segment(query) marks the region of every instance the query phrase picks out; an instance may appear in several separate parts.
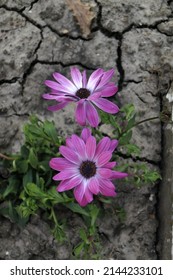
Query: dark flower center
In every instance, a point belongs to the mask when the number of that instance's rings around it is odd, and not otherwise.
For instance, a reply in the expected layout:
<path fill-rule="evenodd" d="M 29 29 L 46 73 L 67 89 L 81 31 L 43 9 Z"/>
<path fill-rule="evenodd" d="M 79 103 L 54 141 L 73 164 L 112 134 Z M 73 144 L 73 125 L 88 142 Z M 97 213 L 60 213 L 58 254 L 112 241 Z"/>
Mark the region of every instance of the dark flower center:
<path fill-rule="evenodd" d="M 96 166 L 94 162 L 89 161 L 85 161 L 80 165 L 80 169 L 79 169 L 82 176 L 88 179 L 89 178 L 93 177 L 96 173 Z"/>
<path fill-rule="evenodd" d="M 76 97 L 77 96 L 81 99 L 85 99 L 86 98 L 90 95 L 90 91 L 88 89 L 84 88 L 80 88 L 76 93 Z"/>

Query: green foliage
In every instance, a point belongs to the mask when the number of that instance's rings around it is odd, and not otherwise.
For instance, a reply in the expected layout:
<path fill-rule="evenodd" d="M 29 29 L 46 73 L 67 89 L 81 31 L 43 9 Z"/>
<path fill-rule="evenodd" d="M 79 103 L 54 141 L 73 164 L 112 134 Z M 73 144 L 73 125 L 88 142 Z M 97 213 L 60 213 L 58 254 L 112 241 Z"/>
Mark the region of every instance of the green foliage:
<path fill-rule="evenodd" d="M 81 241 L 74 249 L 74 254 L 76 258 L 88 259 L 90 258 L 95 259 L 99 259 L 101 255 L 100 256 L 101 251 L 98 234 L 96 221 L 100 213 L 100 210 L 96 204 L 89 204 L 86 208 L 86 212 L 88 213 L 87 217 L 85 214 L 84 219 L 86 226 L 86 228 L 81 228 L 79 233 L 80 235 Z"/>
<path fill-rule="evenodd" d="M 57 193 L 56 187 L 52 181 L 53 172 L 48 165 L 51 158 L 59 156 L 58 149 L 64 143 L 64 139 L 59 136 L 57 131 L 53 122 L 47 120 L 43 122 L 33 115 L 30 120 L 24 127 L 24 133 L 25 139 L 19 153 L 8 159 L 6 157 L 0 162 L 0 166 L 5 170 L 7 175 L 0 180 L 0 214 L 8 218 L 13 222 L 17 223 L 23 227 L 28 221 L 31 215 L 37 214 L 39 210 L 43 211 L 49 219 L 52 232 L 56 239 L 63 242 L 66 238 L 65 233 L 65 221 L 60 219 L 57 214 L 59 207 L 63 207 L 82 217 L 85 225 L 84 228 L 81 228 L 79 234 L 81 240 L 74 249 L 74 254 L 76 258 L 82 258 L 87 259 L 89 258 L 96 259 L 100 258 L 100 251 L 101 251 L 97 226 L 97 220 L 101 212 L 100 205 L 104 203 L 108 205 L 112 203 L 111 199 L 100 196 L 97 201 L 95 201 L 84 208 L 79 206 L 75 201 L 71 191 L 64 193 Z M 119 140 L 119 152 L 113 155 L 114 159 L 121 163 L 121 155 L 137 157 L 140 155 L 140 149 L 135 144 L 131 143 L 132 129 L 136 124 L 135 117 L 136 117 L 134 105 L 128 104 L 122 108 L 119 114 L 115 115 L 108 114 L 100 111 L 102 123 L 112 124 L 114 138 Z M 140 187 L 142 183 L 154 183 L 161 178 L 157 171 L 150 170 L 148 165 L 134 162 L 117 165 L 116 170 L 127 172 L 129 176 L 126 180 Z M 122 223 L 125 219 L 125 211 L 121 208 L 116 208 L 116 214 Z M 98 130 L 93 129 L 93 133 L 99 139 L 103 137 L 102 133 Z"/>
<path fill-rule="evenodd" d="M 128 104 L 124 106 L 120 110 L 119 114 L 115 115 L 108 114 L 102 111 L 100 111 L 100 112 L 102 123 L 109 124 L 113 125 L 112 126 L 112 134 L 114 135 L 114 139 L 120 140 L 119 141 L 119 148 L 121 147 L 126 155 L 131 156 L 129 155 L 139 156 L 140 152 L 140 149 L 135 144 L 131 143 L 132 133 L 132 129 L 136 124 L 136 117 L 135 108 L 133 104 Z M 98 136 L 102 136 L 98 134 L 97 132 Z"/>
<path fill-rule="evenodd" d="M 15 222 L 20 223 L 21 219 L 23 219 L 23 223 L 28 220 L 31 214 L 35 214 L 39 208 L 44 209 L 50 209 L 52 205 L 59 203 L 65 203 L 70 200 L 56 192 L 56 186 L 51 186 L 52 182 L 52 171 L 49 167 L 49 160 L 57 155 L 59 146 L 62 144 L 63 139 L 58 136 L 55 126 L 53 122 L 47 121 L 43 122 L 36 117 L 32 116 L 29 123 L 24 126 L 24 132 L 25 140 L 19 154 L 15 155 L 13 161 L 4 160 L 3 163 L 5 168 L 9 170 L 10 174 L 9 178 L 0 182 L 1 186 L 0 191 L 0 196 L 1 202 L 9 200 L 9 204 L 4 208 L 0 209 L 0 213 L 4 214 L 13 220 L 15 215 Z"/>
<path fill-rule="evenodd" d="M 142 163 L 138 161 L 139 162 L 132 162 L 123 164 L 116 167 L 116 170 L 123 172 L 126 172 L 130 175 L 126 179 L 128 182 L 129 183 L 138 187 L 138 188 L 146 184 L 154 184 L 159 180 L 161 179 L 161 176 L 157 170 L 152 168 L 152 169 L 146 164 L 142 162 Z"/>

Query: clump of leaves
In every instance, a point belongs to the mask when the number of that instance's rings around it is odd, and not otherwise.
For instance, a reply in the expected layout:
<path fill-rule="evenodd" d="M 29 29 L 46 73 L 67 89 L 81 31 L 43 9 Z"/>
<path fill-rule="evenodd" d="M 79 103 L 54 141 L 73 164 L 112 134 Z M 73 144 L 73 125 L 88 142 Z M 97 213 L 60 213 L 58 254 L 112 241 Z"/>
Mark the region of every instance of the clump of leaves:
<path fill-rule="evenodd" d="M 52 169 L 49 166 L 49 162 L 52 157 L 58 156 L 59 146 L 63 143 L 64 139 L 58 135 L 58 133 L 53 122 L 47 121 L 47 120 L 43 122 L 33 115 L 28 123 L 24 126 L 24 132 L 25 140 L 19 153 L 10 157 L 5 156 L 1 162 L 1 171 L 3 171 L 3 179 L 0 179 L 0 214 L 8 218 L 19 225 L 24 226 L 32 215 L 37 213 L 39 209 L 47 213 L 47 215 L 53 225 L 52 232 L 57 240 L 62 241 L 66 238 L 62 221 L 57 220 L 56 208 L 59 204 L 73 212 L 81 215 L 84 220 L 87 224 L 86 231 L 87 239 L 84 239 L 81 232 L 81 241 L 80 245 L 82 250 L 81 254 L 87 255 L 85 251 L 89 249 L 90 253 L 91 253 L 95 241 L 96 227 L 95 222 L 99 212 L 99 209 L 93 205 L 91 205 L 85 208 L 80 207 L 74 200 L 74 198 L 69 191 L 68 196 L 65 192 L 61 194 L 56 191 L 56 187 L 52 181 L 53 173 Z M 78 250 L 75 248 L 75 255 L 78 256 Z"/>
<path fill-rule="evenodd" d="M 100 112 L 102 123 L 107 124 L 111 124 L 112 128 L 112 133 L 115 137 L 111 137 L 119 140 L 118 148 L 119 152 L 113 155 L 114 156 L 114 160 L 119 162 L 124 154 L 126 158 L 132 158 L 137 160 L 130 163 L 121 164 L 115 168 L 123 172 L 127 172 L 130 176 L 126 179 L 130 183 L 135 185 L 139 187 L 143 184 L 150 183 L 154 184 L 158 179 L 161 179 L 161 177 L 157 170 L 150 169 L 147 163 L 141 163 L 137 161 L 140 155 L 141 150 L 138 146 L 131 142 L 134 127 L 140 124 L 158 118 L 155 117 L 144 120 L 137 122 L 136 119 L 136 113 L 135 108 L 133 104 L 127 104 L 122 107 L 118 115 L 114 115 L 108 114 L 100 110 Z M 102 134 L 98 131 L 93 130 L 93 133 L 97 134 L 98 138 L 100 138 Z"/>
<path fill-rule="evenodd" d="M 83 208 L 78 205 L 75 201 L 71 191 L 64 193 L 58 193 L 52 180 L 53 172 L 49 166 L 49 162 L 51 158 L 59 156 L 59 147 L 64 143 L 64 139 L 58 135 L 58 133 L 53 122 L 47 120 L 43 122 L 36 117 L 32 116 L 29 123 L 25 124 L 24 129 L 24 133 L 25 139 L 23 144 L 19 153 L 14 155 L 8 156 L 0 155 L 1 160 L 0 163 L 0 214 L 8 218 L 21 226 L 25 225 L 31 216 L 37 213 L 40 209 L 46 213 L 50 223 L 52 232 L 57 240 L 63 241 L 66 238 L 64 230 L 64 221 L 59 219 L 56 214 L 58 206 L 64 207 L 81 216 L 84 222 L 85 227 L 81 229 L 79 234 L 81 239 L 79 243 L 74 249 L 74 255 L 78 258 L 91 258 L 95 259 L 99 258 L 98 253 L 100 249 L 97 227 L 97 219 L 100 214 L 100 204 L 110 203 L 108 198 L 100 197 L 92 203 Z M 130 142 L 132 135 L 132 128 L 137 124 L 135 120 L 135 109 L 133 105 L 126 105 L 121 110 L 120 114 L 116 115 L 111 115 L 101 112 L 102 123 L 112 124 L 114 138 L 119 140 L 119 146 L 125 150 L 127 156 L 139 156 L 141 150 L 137 146 Z M 157 171 L 150 170 L 147 165 L 135 162 L 133 164 L 125 163 L 115 168 L 132 174 L 126 180 L 138 186 L 142 183 L 152 183 L 161 178 Z M 117 213 L 122 221 L 126 218 L 123 209 L 119 209 Z M 93 129 L 93 133 L 99 138 L 103 137 L 102 133 L 98 130 Z M 122 154 L 114 154 L 115 160 L 117 156 L 121 158 Z"/>

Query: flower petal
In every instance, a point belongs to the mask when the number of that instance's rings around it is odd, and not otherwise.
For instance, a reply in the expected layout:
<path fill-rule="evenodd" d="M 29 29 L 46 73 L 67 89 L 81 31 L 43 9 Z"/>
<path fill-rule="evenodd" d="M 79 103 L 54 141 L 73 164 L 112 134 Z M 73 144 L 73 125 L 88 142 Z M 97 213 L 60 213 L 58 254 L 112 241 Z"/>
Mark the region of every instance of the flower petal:
<path fill-rule="evenodd" d="M 94 104 L 102 110 L 108 113 L 109 113 L 113 114 L 118 112 L 119 110 L 118 106 L 112 102 L 110 102 L 110 101 L 103 98 L 100 98 L 92 102 L 94 103 Z"/>
<path fill-rule="evenodd" d="M 86 184 L 86 182 L 85 184 L 83 180 L 74 190 L 74 195 L 78 203 L 82 206 L 85 204 L 83 200 L 85 192 Z M 86 198 L 85 201 L 86 203 Z"/>
<path fill-rule="evenodd" d="M 98 156 L 97 161 L 97 166 L 100 167 L 104 165 L 111 159 L 112 155 L 112 153 L 108 151 L 105 151 L 103 152 Z"/>
<path fill-rule="evenodd" d="M 73 146 L 77 152 L 79 157 L 82 157 L 80 158 L 84 159 L 86 158 L 85 151 L 85 144 L 83 140 L 78 136 L 74 134 L 71 138 Z"/>
<path fill-rule="evenodd" d="M 93 159 L 95 155 L 96 145 L 96 141 L 95 137 L 91 136 L 87 139 L 86 144 L 86 155 L 88 159 L 88 160 L 92 160 Z"/>
<path fill-rule="evenodd" d="M 112 174 L 111 179 L 119 179 L 127 177 L 128 175 L 129 174 L 117 171 L 112 171 Z"/>
<path fill-rule="evenodd" d="M 110 162 L 106 163 L 104 166 L 103 164 L 103 168 L 107 168 L 111 169 L 115 167 L 117 163 L 115 162 Z"/>
<path fill-rule="evenodd" d="M 58 96 L 60 95 L 55 96 L 57 95 L 53 94 L 55 95 L 48 94 L 44 94 L 41 96 L 45 99 L 50 100 L 56 100 L 57 97 Z"/>
<path fill-rule="evenodd" d="M 56 82 L 50 80 L 46 80 L 45 83 L 46 86 L 50 87 L 50 88 L 59 92 L 62 92 L 71 94 L 73 93 L 69 91 L 68 88 L 67 88 L 64 86 L 63 86 Z"/>
<path fill-rule="evenodd" d="M 112 182 L 108 180 L 104 180 L 100 179 L 99 181 L 100 187 L 100 193 L 105 196 L 115 196 L 117 195 L 115 191 L 115 187 Z"/>
<path fill-rule="evenodd" d="M 57 190 L 59 191 L 57 192 L 61 192 L 69 190 L 77 186 L 81 183 L 82 179 L 83 179 L 82 176 L 75 176 L 70 179 L 64 180 L 61 182 L 60 183 L 58 186 Z"/>
<path fill-rule="evenodd" d="M 76 111 L 75 114 L 76 121 L 82 126 L 85 126 L 86 124 L 86 106 L 85 102 L 86 104 L 85 100 L 80 100 L 77 105 Z"/>
<path fill-rule="evenodd" d="M 99 175 L 103 178 L 107 179 L 111 178 L 112 174 L 112 170 L 111 170 L 107 168 L 98 168 L 97 172 L 98 172 Z"/>
<path fill-rule="evenodd" d="M 69 102 L 60 102 L 62 103 L 58 103 L 57 105 L 50 106 L 49 105 L 48 110 L 52 111 L 56 111 L 61 109 L 65 107 L 65 106 L 69 104 Z"/>
<path fill-rule="evenodd" d="M 69 168 L 71 169 L 67 168 L 69 169 L 63 170 L 52 178 L 55 180 L 65 180 L 75 176 L 76 175 L 78 175 L 78 170 L 75 168 Z"/>
<path fill-rule="evenodd" d="M 74 195 L 77 201 L 80 205 L 80 206 L 84 207 L 85 206 L 93 200 L 93 196 L 91 192 L 87 189 L 87 185 L 86 181 L 82 181 L 80 185 L 77 186 L 74 190 Z"/>
<path fill-rule="evenodd" d="M 113 84 L 114 85 L 108 85 L 104 88 L 101 90 L 101 97 L 108 97 L 112 96 L 117 93 L 118 89 L 118 87 L 117 86 Z"/>
<path fill-rule="evenodd" d="M 86 88 L 87 82 L 86 70 L 84 70 L 82 74 L 82 87 L 85 88 Z"/>
<path fill-rule="evenodd" d="M 79 163 L 79 159 L 77 155 L 71 148 L 64 146 L 60 146 L 59 150 L 62 155 L 68 160 L 71 162 L 75 163 Z"/>
<path fill-rule="evenodd" d="M 82 130 L 81 137 L 84 141 L 86 144 L 87 139 L 91 136 L 91 130 L 89 128 L 85 128 Z"/>
<path fill-rule="evenodd" d="M 110 147 L 111 141 L 109 137 L 105 137 L 101 139 L 98 144 L 96 150 L 96 157 L 102 153 L 102 152 L 107 151 L 108 151 Z"/>
<path fill-rule="evenodd" d="M 71 76 L 73 81 L 77 88 L 78 89 L 82 88 L 82 76 L 79 70 L 75 67 L 71 67 Z"/>
<path fill-rule="evenodd" d="M 87 202 L 87 204 L 90 203 L 93 199 L 93 195 L 88 188 L 88 186 L 85 190 L 85 198 Z M 86 204 L 82 205 L 85 206 Z"/>
<path fill-rule="evenodd" d="M 92 92 L 94 91 L 100 81 L 101 78 L 103 74 L 103 70 L 102 69 L 98 69 L 92 73 L 88 80 L 87 86 L 87 90 L 88 89 Z"/>
<path fill-rule="evenodd" d="M 112 139 L 109 149 L 109 151 L 112 153 L 118 145 L 119 141 L 118 143 L 118 140 L 114 139 L 113 141 Z"/>
<path fill-rule="evenodd" d="M 66 140 L 66 146 L 72 149 L 74 149 L 74 145 L 73 145 L 71 137 L 67 137 Z"/>
<path fill-rule="evenodd" d="M 97 178 L 94 177 L 90 179 L 88 183 L 88 187 L 91 192 L 92 193 L 96 195 L 99 193 L 99 182 Z"/>
<path fill-rule="evenodd" d="M 74 167 L 74 164 L 68 161 L 67 159 L 63 158 L 52 158 L 49 163 L 49 166 L 53 169 L 59 171 L 61 171 L 67 168 L 70 168 Z"/>
<path fill-rule="evenodd" d="M 63 86 L 67 89 L 68 89 L 69 92 L 71 92 L 75 93 L 77 90 L 77 89 L 73 83 L 68 79 L 64 76 L 59 73 L 55 72 L 54 74 L 53 72 L 53 76 L 55 79 L 56 80 Z"/>
<path fill-rule="evenodd" d="M 88 122 L 92 127 L 97 127 L 100 121 L 99 118 L 97 111 L 93 105 L 89 102 L 87 100 L 86 105 L 86 114 Z"/>
<path fill-rule="evenodd" d="M 110 80 L 114 74 L 114 69 L 112 69 L 110 70 L 106 72 L 105 71 L 101 79 L 101 80 L 96 89 L 97 90 L 98 90 L 105 86 Z"/>

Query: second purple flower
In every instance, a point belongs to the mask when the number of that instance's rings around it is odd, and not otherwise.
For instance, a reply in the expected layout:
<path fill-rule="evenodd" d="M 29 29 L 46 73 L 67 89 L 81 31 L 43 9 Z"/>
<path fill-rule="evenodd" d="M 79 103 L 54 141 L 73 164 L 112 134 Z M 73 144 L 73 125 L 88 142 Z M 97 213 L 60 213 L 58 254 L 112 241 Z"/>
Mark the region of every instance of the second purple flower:
<path fill-rule="evenodd" d="M 112 102 L 111 102 L 105 98 L 112 96 L 117 92 L 118 88 L 114 83 L 110 81 L 114 74 L 114 69 L 104 72 L 103 69 L 98 69 L 92 73 L 88 80 L 87 79 L 85 69 L 82 74 L 76 67 L 71 67 L 71 74 L 72 82 L 64 76 L 57 72 L 53 73 L 53 76 L 56 81 L 46 80 L 45 83 L 51 90 L 51 92 L 43 95 L 43 98 L 50 100 L 54 100 L 58 102 L 56 105 L 50 106 L 48 108 L 49 110 L 54 111 L 59 110 L 63 108 L 71 102 L 76 102 L 77 104 L 75 115 L 76 120 L 80 125 L 84 126 L 88 124 L 93 127 L 97 127 L 100 121 L 98 113 L 95 106 L 104 111 L 108 113 L 114 114 L 118 112 L 119 110 L 118 106 Z"/>

